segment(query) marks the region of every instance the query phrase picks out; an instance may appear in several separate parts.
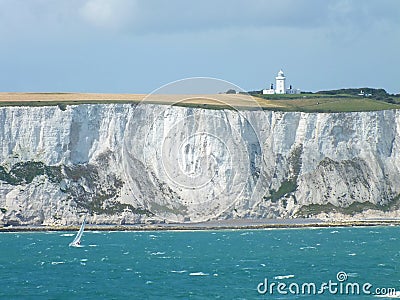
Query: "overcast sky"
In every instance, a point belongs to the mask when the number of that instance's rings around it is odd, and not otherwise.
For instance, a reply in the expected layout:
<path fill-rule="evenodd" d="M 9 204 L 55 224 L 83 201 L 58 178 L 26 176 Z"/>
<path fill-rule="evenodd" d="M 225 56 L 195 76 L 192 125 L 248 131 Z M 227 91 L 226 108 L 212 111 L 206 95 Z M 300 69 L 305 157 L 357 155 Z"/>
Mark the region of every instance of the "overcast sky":
<path fill-rule="evenodd" d="M 148 93 L 169 82 L 189 77 L 213 77 L 229 81 L 249 91 L 269 87 L 279 69 L 283 68 L 289 84 L 306 91 L 366 86 L 384 88 L 391 93 L 400 93 L 400 0 L 229 0 L 224 1 L 212 0 L 192 1 L 178 0 L 0 0 L 0 91 L 52 91 L 122 93 Z"/>

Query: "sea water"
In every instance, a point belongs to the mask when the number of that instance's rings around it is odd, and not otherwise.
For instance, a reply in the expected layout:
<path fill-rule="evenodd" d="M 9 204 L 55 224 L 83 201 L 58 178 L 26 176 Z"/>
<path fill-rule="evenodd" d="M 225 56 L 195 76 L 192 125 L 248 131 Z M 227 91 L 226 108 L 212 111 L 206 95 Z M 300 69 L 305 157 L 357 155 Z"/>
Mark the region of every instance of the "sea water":
<path fill-rule="evenodd" d="M 343 298 L 366 299 L 375 299 L 376 288 L 394 288 L 400 291 L 400 227 L 364 227 L 360 228 L 343 228 L 247 230 L 188 231 L 120 232 L 85 232 L 82 241 L 82 246 L 77 248 L 67 246 L 75 234 L 64 232 L 0 233 L 0 297 L 4 299 L 305 299 L 339 299 Z M 361 289 L 364 284 L 370 284 L 369 294 L 361 292 L 347 296 L 345 288 L 346 283 L 357 284 Z M 303 283 L 309 284 L 314 283 L 318 292 L 302 290 Z M 333 286 L 320 289 L 321 285 L 330 282 Z"/>

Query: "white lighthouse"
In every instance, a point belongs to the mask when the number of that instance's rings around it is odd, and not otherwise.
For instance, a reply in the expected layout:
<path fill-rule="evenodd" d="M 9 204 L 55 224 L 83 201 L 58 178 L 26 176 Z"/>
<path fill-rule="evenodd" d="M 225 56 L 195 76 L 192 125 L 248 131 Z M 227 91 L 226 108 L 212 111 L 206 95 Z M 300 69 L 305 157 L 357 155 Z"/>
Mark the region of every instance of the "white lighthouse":
<path fill-rule="evenodd" d="M 299 94 L 302 92 L 298 89 L 294 89 L 291 84 L 289 87 L 290 88 L 286 88 L 285 82 L 286 80 L 286 76 L 285 78 L 284 73 L 281 69 L 275 78 L 276 79 L 275 88 L 272 82 L 269 89 L 264 89 L 261 91 L 263 95 L 264 94 Z"/>
<path fill-rule="evenodd" d="M 278 94 L 284 94 L 286 93 L 285 84 L 286 77 L 285 77 L 283 72 L 281 69 L 278 73 L 278 77 L 277 75 L 276 80 L 275 93 Z"/>

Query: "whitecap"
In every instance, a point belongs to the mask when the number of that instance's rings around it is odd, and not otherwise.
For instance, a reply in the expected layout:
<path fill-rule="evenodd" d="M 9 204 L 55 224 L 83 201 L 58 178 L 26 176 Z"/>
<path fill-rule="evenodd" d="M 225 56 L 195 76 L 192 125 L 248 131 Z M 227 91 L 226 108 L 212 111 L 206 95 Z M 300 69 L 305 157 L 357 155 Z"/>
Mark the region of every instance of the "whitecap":
<path fill-rule="evenodd" d="M 348 256 L 356 256 L 358 254 L 354 253 L 349 253 Z"/>
<path fill-rule="evenodd" d="M 152 284 L 154 282 L 152 281 L 148 280 L 150 281 L 146 281 L 146 284 Z"/>
<path fill-rule="evenodd" d="M 98 245 L 94 244 L 90 244 L 89 247 L 98 247 Z"/>
<path fill-rule="evenodd" d="M 193 276 L 209 276 L 209 274 L 208 273 L 198 272 L 193 272 L 188 275 Z"/>
<path fill-rule="evenodd" d="M 64 234 L 59 235 L 65 237 L 70 237 L 76 235 L 72 233 L 66 233 Z"/>
<path fill-rule="evenodd" d="M 151 255 L 163 255 L 166 253 L 164 252 L 152 252 Z"/>
<path fill-rule="evenodd" d="M 60 261 L 54 261 L 50 263 L 53 265 L 63 264 L 66 262 Z"/>
<path fill-rule="evenodd" d="M 258 260 L 255 259 L 242 259 L 238 261 L 242 262 L 254 262 Z"/>
<path fill-rule="evenodd" d="M 244 267 L 242 268 L 240 269 L 245 271 L 248 270 L 254 270 L 254 268 L 250 267 Z"/>
<path fill-rule="evenodd" d="M 331 234 L 338 233 L 340 232 L 336 230 L 330 232 Z"/>
<path fill-rule="evenodd" d="M 79 261 L 84 262 L 88 261 L 89 260 L 85 258 L 86 259 L 82 259 Z"/>
<path fill-rule="evenodd" d="M 172 270 L 171 273 L 176 273 L 180 274 L 185 273 L 188 271 L 186 270 Z"/>
<path fill-rule="evenodd" d="M 309 249 L 316 249 L 316 247 L 312 246 L 306 246 L 304 247 L 300 247 L 300 250 Z"/>
<path fill-rule="evenodd" d="M 279 275 L 274 277 L 274 279 L 280 280 L 285 279 L 294 278 L 295 276 L 291 274 L 289 275 Z"/>

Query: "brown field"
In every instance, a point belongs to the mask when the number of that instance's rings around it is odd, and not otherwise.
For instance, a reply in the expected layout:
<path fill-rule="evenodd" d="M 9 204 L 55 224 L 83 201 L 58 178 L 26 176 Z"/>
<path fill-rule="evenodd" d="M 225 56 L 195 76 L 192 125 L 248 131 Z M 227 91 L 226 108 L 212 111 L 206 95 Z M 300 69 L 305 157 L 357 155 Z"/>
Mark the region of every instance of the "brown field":
<path fill-rule="evenodd" d="M 2 92 L 0 95 L 0 102 L 20 102 L 41 101 L 45 102 L 52 101 L 56 102 L 71 101 L 77 101 L 94 100 L 98 101 L 115 100 L 123 100 L 140 101 L 147 95 L 141 94 L 110 94 L 88 93 L 26 93 L 6 92 Z"/>
<path fill-rule="evenodd" d="M 136 103 L 140 102 L 152 104 L 158 104 L 201 107 L 212 108 L 230 108 L 263 108 L 278 109 L 284 107 L 275 101 L 265 100 L 247 95 L 233 94 L 234 95 L 224 94 L 194 95 L 186 95 L 182 94 L 171 95 L 153 94 L 149 95 L 143 94 L 110 94 L 88 93 L 20 93 L 4 92 L 0 94 L 0 106 L 25 105 L 30 105 L 35 106 L 64 104 L 71 105 L 75 104 L 92 103 Z"/>

